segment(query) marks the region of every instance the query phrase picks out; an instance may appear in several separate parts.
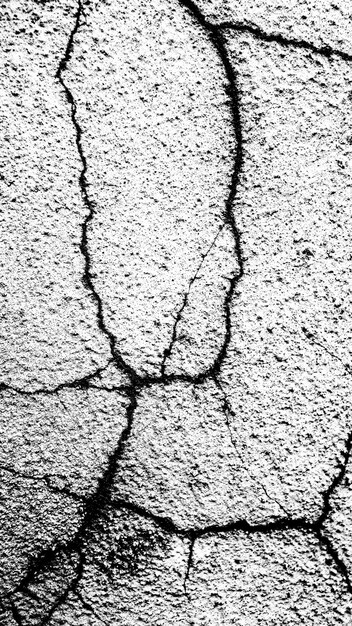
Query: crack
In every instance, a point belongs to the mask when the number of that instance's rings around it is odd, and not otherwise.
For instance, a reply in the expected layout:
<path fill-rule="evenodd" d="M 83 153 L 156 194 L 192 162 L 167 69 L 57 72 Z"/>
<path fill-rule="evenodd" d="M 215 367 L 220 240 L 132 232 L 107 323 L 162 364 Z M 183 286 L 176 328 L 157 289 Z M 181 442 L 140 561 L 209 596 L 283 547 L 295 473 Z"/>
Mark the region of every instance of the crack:
<path fill-rule="evenodd" d="M 94 493 L 83 501 L 85 510 L 81 524 L 74 537 L 65 544 L 58 544 L 45 550 L 30 564 L 27 573 L 13 591 L 7 595 L 11 596 L 22 591 L 33 581 L 38 573 L 50 567 L 61 552 L 66 555 L 79 554 L 79 565 L 77 574 L 74 579 L 70 581 L 65 590 L 53 604 L 48 614 L 41 622 L 42 626 L 47 623 L 57 609 L 66 601 L 68 594 L 76 588 L 83 574 L 84 558 L 84 550 L 89 539 L 88 535 L 93 532 L 94 526 L 103 514 L 105 509 L 110 504 L 112 487 L 118 463 L 128 439 L 132 428 L 134 412 L 137 405 L 137 392 L 133 389 L 130 394 L 130 403 L 126 412 L 127 424 L 122 432 L 117 445 L 113 452 L 109 455 L 107 468 L 98 480 L 98 485 Z"/>
<path fill-rule="evenodd" d="M 81 551 L 79 551 L 79 561 L 76 575 L 70 583 L 63 592 L 52 605 L 48 613 L 41 621 L 41 626 L 43 626 L 49 622 L 51 618 L 54 614 L 56 610 L 66 602 L 70 593 L 74 593 L 82 578 L 83 574 L 84 563 L 84 559 L 83 555 Z"/>
<path fill-rule="evenodd" d="M 89 251 L 88 236 L 89 227 L 95 215 L 94 204 L 90 199 L 88 193 L 87 170 L 87 161 L 83 150 L 82 141 L 82 129 L 77 118 L 77 106 L 71 91 L 63 79 L 63 75 L 67 69 L 67 65 L 71 57 L 74 45 L 74 39 L 82 24 L 82 15 L 84 18 L 84 10 L 82 0 L 78 0 L 78 7 L 75 16 L 75 21 L 74 26 L 69 36 L 64 55 L 59 64 L 56 77 L 64 91 L 67 102 L 70 107 L 72 123 L 75 129 L 76 137 L 76 146 L 82 165 L 82 167 L 79 178 L 79 184 L 83 201 L 87 211 L 87 216 L 82 225 L 82 233 L 80 245 L 80 250 L 84 259 L 84 271 L 82 279 L 84 285 L 91 295 L 96 304 L 98 325 L 99 329 L 108 340 L 112 356 L 116 363 L 125 373 L 131 377 L 131 380 L 137 382 L 140 377 L 132 367 L 127 364 L 117 350 L 116 345 L 116 339 L 111 331 L 107 328 L 103 314 L 103 305 L 102 300 L 95 288 L 92 276 L 92 263 Z"/>
<path fill-rule="evenodd" d="M 11 601 L 10 604 L 10 609 L 12 613 L 14 620 L 18 626 L 23 626 L 21 616 L 17 609 L 17 608 L 13 601 Z"/>
<path fill-rule="evenodd" d="M 80 602 L 84 609 L 85 609 L 90 612 L 93 616 L 103 624 L 107 624 L 107 622 L 100 617 L 96 612 L 92 606 L 84 599 L 81 593 L 77 590 L 75 590 L 74 593 Z"/>
<path fill-rule="evenodd" d="M 229 30 L 251 34 L 258 40 L 270 43 L 277 43 L 284 47 L 292 47 L 306 50 L 318 55 L 328 58 L 336 56 L 346 61 L 352 61 L 352 54 L 347 53 L 325 44 L 321 46 L 314 45 L 305 40 L 301 40 L 284 36 L 279 33 L 275 34 L 266 32 L 256 25 L 252 23 L 235 22 L 229 21 L 225 21 L 217 24 L 216 27 L 222 30 Z"/>
<path fill-rule="evenodd" d="M 107 364 L 99 368 L 93 372 L 82 377 L 77 378 L 73 380 L 62 383 L 53 388 L 41 388 L 33 390 L 26 390 L 4 383 L 0 383 L 0 391 L 10 391 L 25 396 L 55 395 L 61 391 L 68 389 L 79 389 L 81 390 L 96 389 L 107 391 L 115 390 L 113 391 L 124 390 L 130 386 L 126 385 L 122 385 L 114 388 L 95 385 L 91 383 L 94 378 L 104 372 L 107 368 L 114 360 L 112 358 L 108 360 Z"/>
<path fill-rule="evenodd" d="M 190 571 L 192 566 L 193 560 L 193 555 L 196 538 L 195 536 L 191 536 L 190 541 L 189 551 L 187 563 L 186 570 L 183 582 L 183 586 L 184 592 L 188 599 L 189 599 L 189 594 L 187 590 L 187 582 L 189 581 L 190 575 Z"/>
<path fill-rule="evenodd" d="M 216 374 L 213 378 L 216 385 L 222 394 L 223 398 L 223 411 L 225 418 L 225 422 L 230 436 L 231 442 L 239 458 L 242 463 L 243 467 L 251 481 L 262 489 L 269 500 L 276 503 L 283 513 L 289 518 L 290 516 L 288 512 L 282 504 L 275 498 L 269 494 L 264 484 L 257 481 L 251 474 L 246 465 L 245 461 L 240 452 L 233 437 L 233 435 L 229 420 L 229 414 L 235 417 L 226 394 Z"/>
<path fill-rule="evenodd" d="M 304 327 L 301 328 L 301 329 L 306 337 L 310 340 L 313 345 L 317 345 L 321 348 L 334 359 L 338 360 L 343 366 L 346 371 L 349 375 L 352 375 L 352 369 L 350 365 L 345 363 L 344 362 L 341 357 L 335 354 L 331 351 L 322 343 L 317 340 L 313 334 Z"/>
<path fill-rule="evenodd" d="M 188 303 L 188 299 L 194 282 L 195 282 L 198 277 L 200 271 L 206 258 L 213 248 L 218 238 L 225 226 L 224 223 L 219 229 L 212 242 L 205 253 L 201 255 L 201 260 L 197 268 L 195 273 L 189 282 L 188 289 L 184 295 L 182 304 L 176 316 L 172 331 L 172 336 L 168 348 L 165 349 L 161 366 L 161 377 L 164 378 L 165 374 L 166 362 L 168 358 L 170 358 L 172 351 L 174 345 L 177 340 L 177 327 L 182 318 L 182 314 Z"/>
<path fill-rule="evenodd" d="M 352 595 L 352 582 L 350 579 L 348 569 L 346 565 L 339 555 L 338 551 L 333 545 L 332 541 L 325 535 L 323 533 L 322 529 L 318 528 L 315 533 L 321 546 L 324 546 L 326 552 L 331 558 L 335 564 L 337 569 L 344 580 L 347 587 L 348 592 Z"/>
<path fill-rule="evenodd" d="M 80 248 L 84 261 L 83 283 L 96 304 L 98 328 L 108 340 L 113 361 L 130 377 L 131 385 L 123 387 L 130 400 L 126 413 L 127 424 L 122 432 L 115 450 L 109 455 L 107 468 L 99 479 L 95 492 L 89 497 L 80 499 L 84 504 L 84 512 L 81 524 L 72 539 L 42 551 L 37 558 L 32 560 L 26 573 L 15 589 L 8 594 L 12 613 L 17 624 L 22 626 L 22 618 L 12 597 L 16 593 L 25 591 L 39 573 L 49 568 L 60 554 L 70 555 L 75 554 L 79 559 L 74 578 L 68 580 L 65 589 L 54 602 L 41 624 L 47 624 L 54 613 L 67 600 L 69 593 L 73 593 L 82 601 L 82 597 L 77 588 L 83 575 L 85 560 L 85 553 L 94 537 L 94 528 L 108 507 L 128 510 L 152 521 L 166 532 L 190 539 L 190 546 L 183 585 L 186 596 L 192 561 L 195 541 L 202 536 L 241 531 L 251 534 L 260 533 L 265 534 L 293 529 L 314 533 L 322 547 L 330 555 L 347 584 L 348 589 L 352 594 L 352 588 L 347 569 L 330 540 L 323 534 L 322 527 L 331 509 L 330 501 L 333 494 L 344 478 L 352 446 L 352 432 L 348 437 L 343 461 L 339 465 L 339 471 L 329 487 L 323 494 L 323 511 L 316 521 L 310 522 L 304 518 L 282 517 L 266 523 L 252 524 L 245 520 L 223 524 L 211 524 L 201 528 L 187 529 L 180 528 L 169 518 L 156 515 L 135 504 L 113 498 L 113 484 L 117 468 L 131 433 L 140 390 L 156 384 L 167 384 L 177 381 L 198 384 L 211 377 L 216 381 L 222 363 L 226 357 L 231 337 L 231 305 L 236 288 L 244 273 L 244 260 L 242 252 L 240 234 L 236 224 L 232 209 L 240 179 L 243 157 L 243 145 L 239 98 L 235 73 L 230 62 L 226 47 L 224 29 L 230 29 L 250 33 L 263 41 L 275 41 L 282 45 L 303 48 L 326 57 L 337 55 L 346 60 L 352 60 L 351 56 L 326 46 L 319 48 L 307 43 L 285 38 L 280 35 L 268 35 L 255 26 L 249 26 L 224 22 L 219 25 L 211 24 L 192 0 L 178 0 L 181 4 L 206 31 L 223 65 L 228 83 L 227 92 L 230 99 L 233 123 L 237 147 L 229 194 L 226 200 L 224 224 L 229 224 L 233 234 L 239 270 L 231 279 L 229 289 L 224 300 L 225 320 L 225 337 L 220 350 L 212 365 L 205 373 L 194 376 L 165 374 L 166 361 L 176 340 L 177 327 L 187 303 L 192 285 L 210 248 L 203 257 L 196 273 L 189 283 L 189 287 L 175 321 L 171 341 L 164 353 L 160 376 L 139 376 L 133 368 L 125 362 L 116 347 L 116 339 L 107 327 L 104 319 L 102 299 L 94 287 L 88 241 L 88 231 L 95 214 L 94 203 L 89 198 L 87 176 L 87 162 L 82 145 L 82 130 L 77 118 L 77 107 L 72 93 L 63 78 L 72 54 L 75 37 L 81 26 L 84 15 L 83 0 L 79 0 L 73 28 L 69 36 L 64 55 L 60 62 L 56 76 L 63 90 L 70 109 L 72 123 L 75 129 L 77 150 L 82 164 L 79 180 L 80 189 L 87 216 L 83 222 Z M 99 371 L 95 373 L 59 386 L 53 390 L 42 390 L 27 392 L 1 384 L 0 390 L 7 389 L 26 395 L 55 393 L 64 388 L 71 387 L 85 389 L 89 387 L 89 382 Z M 42 477 L 46 483 L 51 477 Z"/>
<path fill-rule="evenodd" d="M 341 484 L 346 474 L 348 462 L 351 457 L 352 447 L 352 430 L 348 436 L 345 442 L 345 449 L 342 455 L 342 461 L 339 462 L 337 474 L 329 486 L 323 494 L 323 510 L 317 521 L 317 527 L 321 527 L 326 520 L 329 515 L 331 511 L 331 505 L 330 500 L 334 493 Z"/>
<path fill-rule="evenodd" d="M 42 476 L 34 476 L 17 470 L 7 465 L 0 463 L 0 471 L 4 471 L 18 478 L 26 480 L 31 480 L 35 482 L 43 482 L 48 489 L 49 490 L 54 493 L 64 495 L 78 502 L 83 503 L 85 500 L 84 496 L 80 496 L 74 492 L 64 487 L 58 487 L 52 484 L 50 480 L 57 478 L 60 480 L 67 480 L 67 478 L 63 476 L 59 476 L 55 475 L 45 474 Z"/>

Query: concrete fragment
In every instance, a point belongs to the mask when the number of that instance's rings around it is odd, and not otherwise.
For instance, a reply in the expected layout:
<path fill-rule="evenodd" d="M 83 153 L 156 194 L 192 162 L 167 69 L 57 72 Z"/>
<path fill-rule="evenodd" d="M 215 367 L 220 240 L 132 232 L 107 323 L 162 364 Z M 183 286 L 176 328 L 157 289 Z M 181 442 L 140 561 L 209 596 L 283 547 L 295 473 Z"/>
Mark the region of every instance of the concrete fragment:
<path fill-rule="evenodd" d="M 350 122 L 351 104 L 349 97 L 352 69 L 342 60 L 331 61 L 305 51 L 259 42 L 251 36 L 228 33 L 228 47 L 231 62 L 236 70 L 240 97 L 243 140 L 243 168 L 233 209 L 240 232 L 245 271 L 232 302 L 232 337 L 226 358 L 221 367 L 220 380 L 232 408 L 230 422 L 242 443 L 244 463 L 252 476 L 266 476 L 269 490 L 291 515 L 315 519 L 322 505 L 321 494 L 334 478 L 336 462 L 351 424 L 349 406 L 351 378 L 345 365 L 350 362 L 352 341 L 352 322 L 348 311 L 351 304 L 350 241 L 352 222 L 350 207 L 352 175 L 351 164 Z"/>
<path fill-rule="evenodd" d="M 1 3 L 3 51 L 1 63 L 1 110 L 5 131 L 1 142 L 0 157 L 2 163 L 0 239 L 2 251 L 0 268 L 1 276 L 1 307 L 0 330 L 1 382 L 27 389 L 50 388 L 88 374 L 105 364 L 111 355 L 108 341 L 99 331 L 96 316 L 96 304 L 83 284 L 84 259 L 80 250 L 82 223 L 86 217 L 79 182 L 82 165 L 77 151 L 75 130 L 72 123 L 70 109 L 63 90 L 56 77 L 59 63 L 64 55 L 76 8 L 76 2 L 69 0 L 58 3 L 51 1 L 40 4 L 27 0 Z"/>
<path fill-rule="evenodd" d="M 181 626 L 188 624 L 188 601 L 184 591 L 183 583 L 186 570 L 189 541 L 169 534 L 157 527 L 153 522 L 126 511 L 115 511 L 109 510 L 96 534 L 96 538 L 87 556 L 83 577 L 77 591 L 81 600 L 71 600 L 68 607 L 63 607 L 55 613 L 50 625 L 54 626 L 74 624 L 81 626 L 88 624 L 92 626 L 101 623 L 109 625 L 131 626 L 138 623 L 163 626 L 171 623 Z"/>
<path fill-rule="evenodd" d="M 347 592 L 346 584 L 335 565 L 322 548 L 314 535 L 293 531 L 249 535 L 241 532 L 206 536 L 196 541 L 193 554 L 192 566 L 187 584 L 187 591 L 192 605 L 194 626 L 227 626 L 232 623 L 241 626 L 306 625 L 312 626 L 350 624 L 352 608 L 351 596 Z"/>
<path fill-rule="evenodd" d="M 126 409 L 130 400 L 118 393 L 89 389 L 85 391 L 69 389 L 61 391 L 54 395 L 23 396 L 14 392 L 1 392 L 2 410 L 0 417 L 1 442 L 0 447 L 0 468 L 9 468 L 21 474 L 42 478 L 46 477 L 54 487 L 68 489 L 79 495 L 85 496 L 95 490 L 97 481 L 107 464 L 108 456 L 115 448 L 126 425 Z"/>
<path fill-rule="evenodd" d="M 82 131 L 82 147 L 88 163 L 87 177 L 89 198 L 93 204 L 95 215 L 89 227 L 88 237 L 94 284 L 102 299 L 105 323 L 116 339 L 116 346 L 126 361 L 141 374 L 159 375 L 165 350 L 170 343 L 174 321 L 190 282 L 223 221 L 233 165 L 234 141 L 229 100 L 225 90 L 226 79 L 223 66 L 207 34 L 178 2 L 135 0 L 131 2 L 93 2 L 84 8 L 85 18 L 75 38 L 73 54 L 64 77 L 77 105 L 77 119 Z M 218 286 L 222 289 L 221 275 Z"/>
<path fill-rule="evenodd" d="M 235 429 L 231 432 L 228 426 L 223 397 L 213 381 L 199 385 L 177 382 L 164 386 L 159 386 L 145 389 L 137 399 L 138 404 L 131 433 L 118 467 L 115 480 L 115 496 L 137 504 L 156 515 L 169 518 L 180 528 L 199 528 L 211 524 L 224 524 L 242 519 L 254 523 L 285 516 L 285 512 L 262 484 L 263 477 L 259 475 L 253 480 L 242 458 L 242 442 Z"/>

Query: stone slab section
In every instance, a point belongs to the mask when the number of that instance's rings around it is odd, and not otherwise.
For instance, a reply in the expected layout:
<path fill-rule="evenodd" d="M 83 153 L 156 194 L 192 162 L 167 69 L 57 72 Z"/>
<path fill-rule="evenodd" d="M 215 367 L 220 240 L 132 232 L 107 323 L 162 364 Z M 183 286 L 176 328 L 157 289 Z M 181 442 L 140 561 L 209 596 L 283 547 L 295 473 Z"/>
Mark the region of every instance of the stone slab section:
<path fill-rule="evenodd" d="M 2 411 L 0 417 L 1 442 L 0 447 L 0 468 L 9 468 L 20 474 L 41 478 L 46 477 L 54 487 L 68 489 L 79 495 L 87 495 L 95 490 L 97 481 L 106 467 L 109 453 L 114 450 L 127 423 L 126 412 L 129 400 L 117 393 L 100 390 L 81 390 L 67 389 L 52 395 L 23 396 L 14 392 L 1 392 Z"/>
<path fill-rule="evenodd" d="M 87 176 L 89 197 L 94 204 L 95 216 L 90 225 L 88 234 L 94 284 L 103 301 L 103 312 L 106 324 L 117 340 L 117 348 L 128 363 L 141 374 L 159 374 L 165 349 L 169 346 L 175 318 L 191 280 L 223 221 L 233 165 L 234 141 L 230 105 L 225 91 L 226 79 L 222 64 L 207 34 L 178 2 L 136 0 L 123 2 L 93 2 L 84 7 L 85 17 L 74 40 L 74 49 L 65 78 L 77 105 L 77 118 L 82 130 L 82 146 L 88 165 Z"/>
<path fill-rule="evenodd" d="M 233 208 L 241 238 L 245 272 L 232 301 L 232 336 L 227 356 L 221 367 L 220 381 L 233 409 L 230 424 L 242 442 L 244 463 L 252 476 L 266 476 L 269 489 L 290 515 L 315 519 L 322 505 L 321 493 L 328 487 L 336 472 L 337 460 L 350 425 L 351 378 L 345 366 L 350 362 L 352 341 L 350 240 L 352 231 L 351 194 L 351 102 L 349 97 L 352 71 L 348 64 L 340 60 L 331 61 L 305 51 L 259 42 L 252 37 L 229 32 L 227 40 L 231 63 L 236 71 L 240 96 L 244 159 L 238 192 Z"/>
<path fill-rule="evenodd" d="M 78 588 L 79 597 L 70 596 L 68 605 L 57 610 L 50 621 L 50 626 L 87 625 L 93 626 L 103 623 L 107 625 L 131 626 L 138 624 L 165 626 L 170 623 L 180 626 L 190 623 L 188 613 L 188 603 L 183 584 L 187 563 L 189 541 L 169 534 L 161 529 L 152 522 L 127 511 L 108 511 L 107 517 L 95 542 L 91 544 L 82 580 Z"/>
<path fill-rule="evenodd" d="M 351 623 L 352 602 L 344 580 L 335 565 L 322 548 L 315 536 L 294 531 L 250 535 L 241 532 L 206 536 L 196 541 L 187 590 L 193 610 L 193 626 L 227 626 L 232 623 L 241 626 L 296 626 L 346 625 Z"/>
<path fill-rule="evenodd" d="M 265 477 L 258 475 L 253 479 L 242 457 L 242 441 L 235 430 L 230 431 L 223 396 L 213 381 L 198 385 L 179 382 L 164 386 L 159 386 L 145 389 L 138 398 L 132 430 L 116 473 L 115 486 L 116 497 L 138 504 L 154 514 L 169 518 L 180 528 L 201 528 L 210 524 L 223 524 L 244 519 L 252 523 L 257 523 L 285 516 L 285 511 L 265 486 Z"/>
<path fill-rule="evenodd" d="M 275 0 L 197 0 L 197 4 L 207 18 L 218 24 L 225 21 L 248 24 L 257 26 L 268 34 L 281 35 L 286 38 L 306 41 L 318 47 L 328 46 L 348 54 L 352 54 L 352 32 L 351 9 L 349 3 L 342 0 L 294 0 L 294 2 L 283 2 Z"/>
<path fill-rule="evenodd" d="M 4 601 L 7 594 L 13 591 L 25 575 L 32 561 L 42 552 L 58 542 L 64 542 L 71 539 L 80 522 L 82 511 L 82 505 L 65 494 L 51 492 L 43 481 L 36 481 L 15 477 L 0 469 L 0 515 L 1 519 L 0 542 L 0 570 L 1 600 Z"/>
<path fill-rule="evenodd" d="M 74 1 L 36 3 L 30 0 L 1 2 L 3 52 L 1 62 L 1 116 L 3 132 L 0 151 L 2 174 L 0 182 L 1 200 L 0 243 L 2 251 L 0 267 L 1 294 L 0 341 L 1 365 L 1 382 L 25 389 L 49 388 L 88 374 L 105 364 L 110 356 L 109 343 L 99 331 L 96 316 L 96 305 L 89 292 L 83 285 L 84 260 L 79 248 L 82 227 L 87 211 L 82 202 L 79 180 L 82 165 L 77 151 L 75 130 L 71 119 L 70 108 L 56 75 L 60 61 L 64 56 L 77 5 Z"/>

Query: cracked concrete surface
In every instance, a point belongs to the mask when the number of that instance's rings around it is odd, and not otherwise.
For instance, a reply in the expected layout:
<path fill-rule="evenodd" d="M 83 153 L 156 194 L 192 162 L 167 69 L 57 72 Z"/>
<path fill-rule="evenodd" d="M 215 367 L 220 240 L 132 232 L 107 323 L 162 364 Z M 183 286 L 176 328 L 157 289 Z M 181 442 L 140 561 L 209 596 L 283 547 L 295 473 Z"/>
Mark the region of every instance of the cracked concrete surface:
<path fill-rule="evenodd" d="M 267 625 L 352 624 L 351 484 L 351 283 L 350 279 L 351 187 L 351 17 L 346 5 L 314 2 L 255 3 L 179 0 L 87 1 L 16 0 L 0 4 L 4 35 L 2 118 L 4 122 L 1 227 L 2 347 L 0 472 L 1 476 L 1 574 L 0 623 L 9 626 L 92 624 Z"/>

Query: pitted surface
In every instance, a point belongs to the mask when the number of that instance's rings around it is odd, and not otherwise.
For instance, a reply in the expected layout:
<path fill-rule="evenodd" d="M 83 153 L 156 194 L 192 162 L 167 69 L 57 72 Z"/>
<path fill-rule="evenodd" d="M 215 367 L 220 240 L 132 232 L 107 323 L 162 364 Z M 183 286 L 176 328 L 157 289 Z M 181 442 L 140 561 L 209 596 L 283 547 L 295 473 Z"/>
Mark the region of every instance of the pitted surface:
<path fill-rule="evenodd" d="M 276 0 L 199 0 L 197 4 L 205 16 L 214 23 L 219 24 L 230 21 L 234 24 L 243 24 L 258 27 L 266 34 L 298 41 L 304 41 L 316 46 L 325 48 L 329 47 L 343 53 L 351 55 L 352 51 L 351 40 L 352 32 L 351 11 L 349 5 L 342 0 L 322 0 L 318 3 L 314 0 L 300 0 L 280 2 Z"/>
<path fill-rule="evenodd" d="M 241 624 L 251 626 L 350 624 L 352 605 L 350 471 L 352 436 L 350 413 L 351 388 L 350 243 L 351 229 L 351 64 L 345 8 L 327 3 L 248 5 L 244 16 L 242 4 L 194 1 L 74 2 L 61 5 L 25 0 L 0 7 L 6 25 L 3 110 L 9 130 L 3 143 L 8 165 L 4 177 L 2 281 L 7 304 L 2 317 L 3 358 L 0 423 L 1 516 L 1 623 L 12 626 L 141 624 L 207 626 Z"/>
<path fill-rule="evenodd" d="M 160 374 L 164 351 L 169 346 L 175 317 L 191 280 L 223 221 L 226 198 L 230 184 L 235 143 L 231 126 L 231 112 L 229 100 L 224 88 L 224 70 L 203 30 L 177 3 L 171 8 L 165 0 L 149 3 L 137 0 L 130 2 L 90 3 L 85 21 L 77 36 L 66 80 L 77 105 L 77 119 L 82 129 L 82 146 L 88 162 L 87 180 L 95 214 L 87 237 L 95 286 L 104 301 L 103 311 L 107 326 L 116 338 L 118 348 L 128 364 L 141 374 Z"/>

